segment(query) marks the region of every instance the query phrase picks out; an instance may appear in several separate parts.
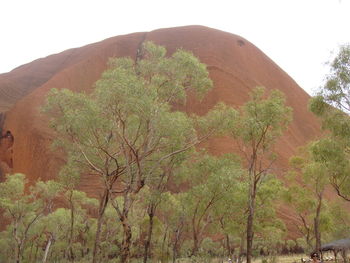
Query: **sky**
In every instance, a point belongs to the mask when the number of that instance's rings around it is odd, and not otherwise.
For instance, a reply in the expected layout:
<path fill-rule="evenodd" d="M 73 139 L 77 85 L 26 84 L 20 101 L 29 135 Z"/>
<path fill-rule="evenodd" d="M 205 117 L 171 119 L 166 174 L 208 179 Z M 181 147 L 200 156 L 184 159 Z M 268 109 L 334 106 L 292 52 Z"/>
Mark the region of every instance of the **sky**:
<path fill-rule="evenodd" d="M 137 32 L 151 31 L 156 29 L 189 25 L 202 25 L 239 35 L 251 42 L 261 50 L 275 62 L 307 92 L 312 95 L 318 87 L 322 85 L 324 79 L 329 70 L 326 64 L 336 53 L 339 45 L 350 43 L 350 0 L 204 0 L 81 0 L 0 0 L 0 73 L 8 72 L 16 67 L 42 57 L 61 52 L 67 49 L 83 46 L 92 43 L 114 36 Z"/>

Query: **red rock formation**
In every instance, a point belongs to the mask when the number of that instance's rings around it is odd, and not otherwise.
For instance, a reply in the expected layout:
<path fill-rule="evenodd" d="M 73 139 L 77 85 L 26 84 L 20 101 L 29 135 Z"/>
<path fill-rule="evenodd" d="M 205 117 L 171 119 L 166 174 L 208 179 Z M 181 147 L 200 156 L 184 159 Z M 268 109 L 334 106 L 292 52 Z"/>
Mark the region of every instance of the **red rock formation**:
<path fill-rule="evenodd" d="M 251 43 L 239 36 L 201 26 L 188 26 L 184 27 L 157 30 L 147 33 L 138 33 L 114 37 L 101 42 L 70 50 L 31 62 L 5 74 L 0 74 L 0 111 L 6 112 L 3 124 L 2 131 L 10 131 L 14 138 L 13 146 L 0 140 L 0 161 L 5 172 L 9 170 L 25 173 L 32 180 L 54 178 L 63 161 L 60 153 L 52 153 L 49 148 L 53 135 L 47 126 L 47 120 L 40 113 L 39 108 L 44 102 L 46 93 L 53 88 L 66 88 L 77 91 L 89 90 L 105 68 L 107 59 L 112 56 L 128 56 L 135 58 L 138 49 L 143 41 L 149 40 L 166 47 L 169 53 L 181 48 L 192 51 L 203 63 L 207 64 L 211 77 L 214 82 L 214 89 L 200 102 L 190 98 L 184 108 L 185 111 L 203 114 L 219 101 L 223 101 L 228 104 L 234 106 L 242 105 L 248 98 L 248 94 L 255 86 L 265 86 L 268 90 L 278 89 L 285 93 L 287 98 L 287 104 L 294 109 L 294 120 L 290 127 L 278 143 L 277 150 L 279 157 L 276 167 L 276 172 L 280 174 L 286 169 L 288 158 L 295 153 L 297 147 L 302 145 L 319 135 L 319 125 L 316 119 L 307 109 L 308 95 L 280 68 L 261 51 Z M 233 151 L 233 142 L 226 138 L 217 138 L 209 141 L 206 146 L 214 155 Z M 85 175 L 82 179 L 80 188 L 92 195 L 96 188 L 97 180 Z"/>

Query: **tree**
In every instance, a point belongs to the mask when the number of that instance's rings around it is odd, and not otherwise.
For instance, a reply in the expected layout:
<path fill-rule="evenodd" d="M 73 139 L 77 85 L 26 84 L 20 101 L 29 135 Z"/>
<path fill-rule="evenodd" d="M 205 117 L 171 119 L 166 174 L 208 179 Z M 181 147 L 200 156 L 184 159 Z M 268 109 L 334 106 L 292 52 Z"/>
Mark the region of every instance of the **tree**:
<path fill-rule="evenodd" d="M 339 53 L 330 64 L 330 72 L 326 79 L 325 83 L 319 90 L 316 96 L 310 100 L 309 108 L 314 113 L 321 118 L 323 129 L 331 131 L 318 141 L 313 150 L 317 160 L 324 163 L 328 170 L 330 182 L 340 197 L 350 202 L 350 193 L 349 189 L 350 183 L 349 177 L 350 165 L 349 161 L 350 133 L 350 120 L 349 116 L 350 104 L 350 45 L 345 45 L 340 47 Z"/>
<path fill-rule="evenodd" d="M 63 208 L 59 208 L 54 211 L 41 219 L 39 223 L 41 227 L 40 233 L 43 237 L 45 241 L 44 255 L 43 256 L 42 262 L 50 262 L 49 257 L 49 253 L 56 241 L 57 243 L 63 242 L 65 246 L 69 245 L 69 241 L 66 240 L 66 236 L 69 236 L 70 228 L 69 210 Z"/>
<path fill-rule="evenodd" d="M 305 149 L 301 150 L 299 156 L 295 156 L 290 159 L 290 163 L 295 172 L 301 180 L 301 186 L 296 184 L 291 184 L 289 191 L 293 205 L 294 205 L 303 224 L 303 228 L 306 232 L 306 240 L 309 245 L 310 243 L 310 239 L 311 229 L 314 230 L 315 244 L 314 250 L 319 251 L 321 247 L 321 235 L 320 226 L 322 211 L 324 204 L 324 195 L 325 189 L 328 184 L 328 177 L 327 170 L 323 163 L 316 160 L 312 150 L 314 146 L 314 143 L 310 143 Z M 313 221 L 312 223 L 313 227 L 311 228 L 307 222 L 307 217 L 313 214 Z"/>
<path fill-rule="evenodd" d="M 163 215 L 163 219 L 165 227 L 161 248 L 162 259 L 170 257 L 164 252 L 167 240 L 167 238 L 172 251 L 172 262 L 175 263 L 177 258 L 179 254 L 179 250 L 182 242 L 180 242 L 186 228 L 186 219 L 185 208 L 186 204 L 183 202 L 185 194 L 186 193 L 172 194 L 169 192 L 165 192 L 163 195 L 164 202 L 160 202 L 160 210 Z"/>
<path fill-rule="evenodd" d="M 67 236 L 68 241 L 67 252 L 69 261 L 74 261 L 74 254 L 73 250 L 74 234 L 75 230 L 74 229 L 75 224 L 76 210 L 78 205 L 81 211 L 81 204 L 85 200 L 89 200 L 85 194 L 75 190 L 76 186 L 79 182 L 80 178 L 78 171 L 72 164 L 69 165 L 67 165 L 61 170 L 58 178 L 62 186 L 64 192 L 63 196 L 68 205 L 70 212 L 70 230 Z"/>
<path fill-rule="evenodd" d="M 276 208 L 279 204 L 275 201 L 281 199 L 282 195 L 285 191 L 282 182 L 274 175 L 270 174 L 266 174 L 258 189 L 256 197 L 256 204 L 254 226 L 254 231 L 256 238 L 260 240 L 261 245 L 265 248 L 267 253 L 272 256 L 276 256 L 279 251 L 279 246 L 285 236 L 286 228 L 284 222 L 277 217 L 276 212 Z M 255 250 L 259 247 L 254 246 Z M 248 211 L 249 216 L 249 208 Z"/>
<path fill-rule="evenodd" d="M 186 170 L 182 171 L 187 179 L 187 183 L 191 188 L 185 193 L 183 202 L 186 203 L 185 212 L 190 221 L 191 230 L 193 238 L 193 242 L 192 255 L 196 255 L 200 247 L 201 242 L 203 238 L 202 233 L 214 221 L 214 207 L 224 204 L 221 201 L 225 200 L 229 202 L 235 197 L 236 188 L 235 186 L 238 182 L 242 171 L 240 165 L 236 156 L 228 155 L 220 157 L 215 157 L 208 155 L 202 155 L 196 160 L 190 160 L 187 164 Z"/>
<path fill-rule="evenodd" d="M 161 165 L 170 158 L 190 149 L 216 131 L 217 127 L 221 127 L 233 113 L 222 105 L 214 109 L 215 121 L 212 126 L 209 120 L 196 123 L 206 123 L 206 133 L 198 136 L 195 129 L 195 117 L 191 118 L 187 114 L 174 110 L 172 105 L 184 103 L 186 99 L 186 92 L 191 91 L 202 97 L 212 86 L 205 65 L 200 63 L 191 53 L 181 50 L 176 51 L 171 57 L 166 57 L 166 49 L 148 42 L 143 45 L 139 58 L 136 62 L 129 58 L 119 58 L 110 60 L 108 69 L 103 73 L 101 79 L 96 82 L 95 89 L 91 94 L 77 93 L 67 90 L 51 90 L 44 110 L 51 118 L 51 126 L 58 133 L 56 143 L 64 149 L 67 155 L 67 164 L 79 165 L 81 171 L 101 178 L 101 189 L 97 228 L 92 260 L 96 263 L 103 214 L 107 205 L 110 200 L 123 227 L 123 236 L 121 256 L 121 262 L 127 262 L 130 256 L 131 226 L 128 218 L 130 210 L 138 193 L 142 189 L 149 177 L 159 172 Z M 224 108 L 227 113 L 220 114 Z M 122 199 L 114 198 L 122 195 Z"/>
<path fill-rule="evenodd" d="M 326 207 L 327 211 L 326 219 L 327 227 L 327 231 L 324 236 L 326 242 L 336 240 L 347 238 L 350 234 L 350 231 L 348 227 L 350 223 L 350 212 L 346 209 L 347 205 L 346 201 L 342 199 L 338 199 L 330 202 L 329 201 Z"/>
<path fill-rule="evenodd" d="M 15 242 L 14 257 L 17 263 L 23 259 L 23 254 L 30 230 L 44 214 L 52 211 L 53 202 L 54 198 L 59 194 L 60 188 L 58 184 L 52 181 L 43 182 L 39 181 L 33 186 L 29 187 L 29 194 L 26 193 L 26 184 L 25 175 L 21 174 L 16 174 L 12 175 L 8 175 L 3 183 L 0 183 L 0 206 L 4 211 L 4 216 L 10 219 L 11 223 L 8 227 L 12 228 L 12 237 Z"/>
<path fill-rule="evenodd" d="M 146 204 L 146 211 L 148 218 L 148 226 L 147 237 L 145 241 L 144 250 L 144 258 L 143 262 L 146 263 L 151 252 L 151 243 L 153 231 L 154 218 L 158 209 L 162 202 L 167 199 L 168 195 L 167 191 L 169 190 L 169 184 L 171 184 L 170 180 L 176 175 L 176 171 L 182 164 L 187 158 L 191 158 L 192 151 L 187 151 L 180 154 L 173 156 L 167 160 L 161 165 L 158 173 L 156 173 L 152 176 L 150 176 L 146 182 L 147 190 L 143 198 Z"/>
<path fill-rule="evenodd" d="M 239 254 L 243 255 L 245 237 L 244 236 L 246 226 L 247 208 L 247 185 L 242 175 L 234 181 L 234 185 L 230 189 L 229 193 L 222 198 L 217 205 L 213 207 L 213 215 L 217 233 L 221 233 L 224 238 L 223 245 L 226 250 L 226 256 L 230 258 L 233 256 L 234 251 L 234 247 L 238 245 L 239 249 L 240 249 Z M 236 240 L 238 244 L 234 244 Z"/>
<path fill-rule="evenodd" d="M 253 227 L 256 203 L 256 197 L 258 189 L 265 176 L 267 175 L 276 157 L 273 150 L 273 147 L 277 139 L 287 127 L 291 120 L 291 108 L 286 106 L 284 97 L 281 92 L 275 90 L 265 99 L 265 89 L 261 87 L 257 87 L 251 94 L 251 99 L 245 105 L 240 108 L 238 120 L 233 127 L 232 132 L 232 137 L 235 138 L 245 159 L 247 170 L 246 175 L 248 179 L 248 206 L 247 229 L 247 263 L 251 263 L 253 239 L 254 237 L 254 231 Z"/>

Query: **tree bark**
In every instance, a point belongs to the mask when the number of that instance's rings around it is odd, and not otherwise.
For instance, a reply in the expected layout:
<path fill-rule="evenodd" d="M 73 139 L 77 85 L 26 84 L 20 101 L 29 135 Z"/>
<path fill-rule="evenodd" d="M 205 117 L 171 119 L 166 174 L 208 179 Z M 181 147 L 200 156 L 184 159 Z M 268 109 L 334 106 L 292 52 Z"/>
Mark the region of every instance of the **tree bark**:
<path fill-rule="evenodd" d="M 21 256 L 20 258 L 21 250 L 19 243 L 18 245 L 17 243 L 15 253 L 16 263 L 20 263 L 20 260 Z"/>
<path fill-rule="evenodd" d="M 19 221 L 15 220 L 13 232 L 14 238 L 16 242 L 15 251 L 15 257 L 16 263 L 19 263 L 20 262 L 21 254 L 21 241 L 19 237 L 17 235 L 18 226 L 18 222 Z"/>
<path fill-rule="evenodd" d="M 196 225 L 196 219 L 198 206 L 198 202 L 194 213 L 192 217 L 192 226 L 193 242 L 193 246 L 192 250 L 191 255 L 192 256 L 196 255 L 198 251 L 198 235 Z"/>
<path fill-rule="evenodd" d="M 70 232 L 68 243 L 68 257 L 70 261 L 74 262 L 73 244 L 74 227 L 75 213 L 75 208 L 72 199 L 73 195 L 73 191 L 71 191 L 69 199 L 71 213 Z"/>
<path fill-rule="evenodd" d="M 184 219 L 183 215 L 180 219 L 180 222 L 178 226 L 177 224 L 177 227 L 174 232 L 175 232 L 174 241 L 172 248 L 173 256 L 173 263 L 175 263 L 175 262 L 177 258 L 179 247 L 179 245 L 178 245 L 181 238 L 182 232 L 184 225 Z M 168 250 L 170 245 L 170 243 L 168 246 Z M 170 253 L 167 254 L 170 255 Z M 170 242 L 170 237 L 169 240 Z"/>
<path fill-rule="evenodd" d="M 197 233 L 195 229 L 193 229 L 193 242 L 194 242 L 192 251 L 191 256 L 195 256 L 197 254 L 199 246 L 198 248 L 198 237 Z"/>
<path fill-rule="evenodd" d="M 165 258 L 164 257 L 164 250 L 165 242 L 167 237 L 168 229 L 168 225 L 167 225 L 165 230 L 164 233 L 162 241 L 161 250 L 161 259 Z"/>
<path fill-rule="evenodd" d="M 255 204 L 256 189 L 255 180 L 251 178 L 250 189 L 248 199 L 248 208 L 247 227 L 247 263 L 251 263 L 252 261 L 252 256 L 253 240 L 254 236 L 253 227 L 254 222 Z"/>
<path fill-rule="evenodd" d="M 45 263 L 46 263 L 48 256 L 49 251 L 53 240 L 53 237 L 51 233 L 48 241 L 49 242 L 47 242 L 45 250 L 44 255 L 42 262 Z"/>
<path fill-rule="evenodd" d="M 109 197 L 109 193 L 108 189 L 105 189 L 102 197 L 100 201 L 99 209 L 98 214 L 97 228 L 95 238 L 93 253 L 92 263 L 97 263 L 97 255 L 99 251 L 100 234 L 101 232 L 102 220 L 105 210 L 106 207 L 108 203 Z"/>
<path fill-rule="evenodd" d="M 146 263 L 148 259 L 150 251 L 150 247 L 153 230 L 153 226 L 154 222 L 153 223 L 154 213 L 154 208 L 155 208 L 154 204 L 150 204 L 148 209 L 149 223 L 148 233 L 147 240 L 146 239 L 144 254 L 144 258 L 143 262 Z"/>
<path fill-rule="evenodd" d="M 225 236 L 225 242 L 224 247 L 226 247 L 227 255 L 229 257 L 231 257 L 232 252 L 231 248 L 229 235 L 226 233 L 224 232 L 226 232 L 224 226 L 223 218 L 219 218 L 221 219 L 219 220 L 221 228 Z"/>
<path fill-rule="evenodd" d="M 176 259 L 177 259 L 178 243 L 180 239 L 181 231 L 182 227 L 182 223 L 178 229 L 176 229 L 175 234 L 175 241 L 173 247 L 173 263 L 175 263 Z"/>
<path fill-rule="evenodd" d="M 229 235 L 227 234 L 225 234 L 226 238 L 226 244 L 227 252 L 227 256 L 230 257 L 232 256 L 232 251 L 231 249 Z"/>
<path fill-rule="evenodd" d="M 318 203 L 316 211 L 316 215 L 314 219 L 315 238 L 315 251 L 320 251 L 321 245 L 321 233 L 319 227 L 320 221 L 320 217 L 322 202 L 322 194 L 319 194 L 318 197 Z"/>
<path fill-rule="evenodd" d="M 122 224 L 124 232 L 123 235 L 122 247 L 121 256 L 121 263 L 128 263 L 130 258 L 130 250 L 131 240 L 132 236 L 131 227 L 127 221 L 127 218 L 123 217 L 125 218 L 122 218 Z"/>

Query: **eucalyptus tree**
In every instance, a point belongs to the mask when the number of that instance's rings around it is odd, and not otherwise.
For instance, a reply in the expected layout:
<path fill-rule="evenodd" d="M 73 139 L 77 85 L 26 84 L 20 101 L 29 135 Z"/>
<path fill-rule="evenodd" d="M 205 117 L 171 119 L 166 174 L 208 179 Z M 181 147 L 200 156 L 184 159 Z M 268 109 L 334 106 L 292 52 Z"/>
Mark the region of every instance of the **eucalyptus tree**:
<path fill-rule="evenodd" d="M 65 203 L 69 209 L 70 213 L 69 220 L 70 220 L 69 227 L 69 233 L 65 236 L 67 239 L 66 254 L 69 260 L 70 261 L 74 261 L 75 255 L 74 256 L 73 245 L 77 237 L 77 233 L 81 230 L 76 229 L 76 225 L 82 224 L 82 221 L 87 221 L 87 217 L 88 217 L 86 209 L 89 207 L 91 208 L 95 208 L 99 205 L 97 199 L 91 198 L 87 196 L 85 192 L 75 190 L 80 180 L 79 169 L 72 163 L 67 163 L 61 170 L 58 177 L 58 181 L 62 187 L 62 198 Z"/>
<path fill-rule="evenodd" d="M 130 242 L 132 237 L 131 226 L 128 218 L 129 212 L 139 191 L 143 188 L 148 178 L 155 174 L 160 174 L 161 165 L 169 159 L 185 151 L 189 150 L 213 133 L 230 119 L 233 111 L 224 106 L 216 107 L 208 118 L 191 117 L 174 109 L 173 105 L 180 105 L 186 102 L 186 95 L 189 90 L 201 98 L 212 86 L 212 82 L 209 78 L 206 66 L 190 53 L 180 49 L 167 58 L 165 48 L 146 41 L 139 53 L 139 58 L 136 62 L 130 58 L 115 58 L 110 60 L 108 68 L 97 82 L 91 94 L 79 93 L 64 89 L 60 90 L 54 89 L 49 93 L 47 103 L 44 110 L 51 118 L 51 126 L 57 133 L 56 144 L 62 147 L 66 153 L 68 164 L 74 164 L 79 167 L 80 171 L 100 178 L 102 187 L 100 194 L 100 200 L 97 229 L 93 253 L 93 263 L 97 262 L 97 255 L 101 229 L 102 217 L 107 205 L 110 200 L 123 227 L 123 236 L 121 256 L 121 262 L 128 262 L 130 255 Z M 206 123 L 198 136 L 196 124 Z M 114 198 L 122 195 L 122 199 Z"/>
<path fill-rule="evenodd" d="M 350 222 L 350 212 L 346 209 L 344 209 L 344 208 L 346 204 L 344 204 L 345 200 L 339 199 L 341 200 L 336 200 L 329 202 L 329 204 L 327 208 L 328 226 L 328 230 L 326 242 L 334 240 L 342 239 L 346 238 L 350 236 L 350 230 L 348 226 L 349 226 Z"/>
<path fill-rule="evenodd" d="M 23 258 L 23 254 L 28 240 L 30 231 L 35 224 L 46 214 L 51 212 L 53 208 L 53 202 L 60 191 L 60 186 L 56 183 L 52 181 L 43 182 L 39 181 L 33 186 L 29 187 L 29 192 L 27 193 L 26 188 L 28 183 L 23 174 L 15 174 L 13 175 L 8 175 L 5 181 L 0 184 L 0 206 L 4 211 L 4 216 L 10 220 L 10 225 L 7 227 L 12 229 L 12 237 L 15 243 L 14 250 L 14 256 L 15 262 L 21 262 Z"/>
<path fill-rule="evenodd" d="M 335 58 L 329 63 L 331 72 L 327 75 L 325 83 L 319 90 L 315 97 L 312 98 L 309 106 L 311 111 L 321 118 L 323 129 L 330 131 L 330 133 L 325 133 L 324 137 L 314 146 L 314 153 L 320 162 L 323 162 L 327 168 L 329 173 L 330 182 L 340 197 L 347 201 L 350 201 L 350 182 L 349 178 L 350 164 L 349 147 L 350 149 L 350 120 L 349 116 L 350 108 L 350 45 L 345 45 L 340 47 L 339 51 Z"/>
<path fill-rule="evenodd" d="M 153 233 L 154 221 L 155 216 L 158 209 L 162 202 L 167 201 L 169 196 L 169 184 L 171 184 L 170 180 L 173 178 L 176 171 L 187 158 L 191 158 L 192 151 L 187 151 L 170 158 L 166 161 L 160 166 L 159 173 L 155 173 L 152 177 L 151 175 L 146 182 L 147 188 L 148 191 L 144 191 L 144 195 L 143 200 L 145 203 L 146 209 L 146 213 L 148 217 L 148 226 L 147 235 L 144 246 L 144 258 L 143 262 L 146 263 L 151 252 L 151 242 Z"/>
<path fill-rule="evenodd" d="M 292 169 L 291 175 L 293 175 L 294 182 L 298 181 L 295 177 L 299 178 L 299 182 L 301 186 L 296 183 L 291 183 L 289 190 L 291 205 L 295 206 L 297 212 L 302 223 L 302 231 L 305 235 L 306 241 L 309 245 L 312 237 L 311 233 L 313 229 L 315 240 L 315 250 L 319 252 L 321 245 L 321 233 L 320 228 L 322 212 L 325 200 L 324 201 L 325 189 L 329 183 L 328 176 L 328 171 L 323 162 L 318 162 L 313 152 L 315 141 L 304 148 L 300 150 L 300 155 L 291 157 L 290 162 Z M 313 218 L 310 227 L 310 222 L 308 222 L 308 218 L 311 214 Z"/>
<path fill-rule="evenodd" d="M 217 205 L 213 207 L 213 218 L 216 223 L 216 232 L 221 233 L 224 238 L 223 241 L 223 245 L 226 251 L 226 257 L 232 257 L 234 252 L 235 247 L 238 247 L 240 251 L 237 253 L 242 254 L 244 249 L 244 245 L 247 213 L 247 185 L 241 177 L 234 181 L 235 183 L 230 192 L 221 199 Z"/>
<path fill-rule="evenodd" d="M 43 263 L 51 261 L 50 254 L 53 254 L 49 252 L 54 252 L 55 256 L 60 259 L 64 258 L 65 252 L 63 248 L 70 244 L 66 241 L 66 236 L 69 236 L 70 229 L 69 216 L 69 210 L 63 208 L 59 208 L 43 218 L 40 223 L 42 228 L 40 234 L 44 237 L 46 245 L 45 244 L 44 253 L 42 259 Z M 54 246 L 57 241 L 58 249 L 56 250 Z"/>
<path fill-rule="evenodd" d="M 305 185 L 294 184 L 294 185 L 291 184 L 286 195 L 286 203 L 290 205 L 295 211 L 300 222 L 294 224 L 298 230 L 299 234 L 306 240 L 302 243 L 307 246 L 307 250 L 311 250 L 313 247 L 312 243 L 315 237 L 314 234 L 314 226 L 312 221 L 312 217 L 315 206 L 315 202 L 313 194 L 311 190 L 305 187 Z"/>
<path fill-rule="evenodd" d="M 67 189 L 63 195 L 68 204 L 70 214 L 69 219 L 69 233 L 66 237 L 68 242 L 67 243 L 66 254 L 69 260 L 74 262 L 77 252 L 74 252 L 73 247 L 77 244 L 79 239 L 82 240 L 83 236 L 84 229 L 89 224 L 90 216 L 87 210 L 95 210 L 98 205 L 98 199 L 88 197 L 86 193 L 81 191 L 71 189 Z M 81 250 L 87 249 L 82 247 Z"/>
<path fill-rule="evenodd" d="M 163 214 L 164 229 L 163 234 L 161 246 L 161 258 L 165 259 L 169 258 L 168 247 L 171 247 L 171 252 L 172 262 L 175 263 L 178 257 L 180 248 L 185 235 L 185 233 L 188 228 L 188 220 L 185 209 L 187 205 L 184 201 L 185 196 L 185 192 L 177 193 L 170 193 L 169 191 L 164 193 L 162 199 L 164 200 L 159 205 L 161 214 Z"/>
<path fill-rule="evenodd" d="M 231 135 L 236 140 L 245 162 L 245 166 L 247 167 L 246 176 L 248 183 L 248 212 L 246 229 L 247 241 L 247 263 L 251 263 L 252 252 L 254 233 L 254 221 L 256 205 L 256 197 L 259 188 L 266 175 L 270 173 L 270 169 L 276 157 L 273 147 L 278 139 L 287 128 L 291 120 L 291 108 L 286 106 L 284 96 L 280 91 L 274 90 L 267 97 L 265 94 L 265 88 L 259 87 L 252 91 L 250 95 L 251 99 L 239 109 L 239 116 L 233 127 Z"/>
<path fill-rule="evenodd" d="M 192 255 L 196 255 L 203 239 L 203 231 L 209 227 L 209 225 L 213 223 L 215 217 L 214 208 L 217 206 L 224 204 L 224 200 L 229 203 L 233 202 L 236 192 L 236 188 L 242 172 L 240 164 L 236 156 L 231 155 L 227 155 L 220 157 L 215 157 L 208 155 L 199 155 L 197 159 L 193 159 L 188 162 L 185 168 L 182 172 L 187 179 L 187 183 L 190 188 L 184 195 L 184 203 L 186 203 L 185 212 L 190 222 L 189 222 L 191 229 L 193 242 Z"/>
<path fill-rule="evenodd" d="M 271 174 L 267 174 L 263 179 L 260 184 L 259 188 L 257 192 L 256 201 L 256 211 L 254 223 L 254 230 L 257 236 L 262 242 L 267 250 L 271 253 L 277 253 L 277 245 L 282 241 L 285 236 L 286 232 L 286 227 L 283 221 L 279 219 L 276 213 L 277 209 L 280 204 L 277 200 L 281 200 L 282 195 L 286 190 L 281 181 L 276 176 Z"/>

